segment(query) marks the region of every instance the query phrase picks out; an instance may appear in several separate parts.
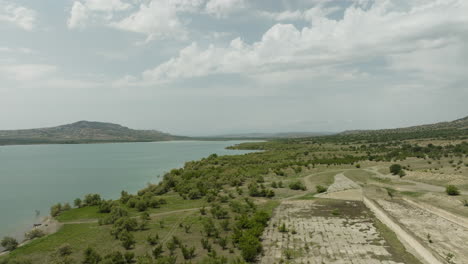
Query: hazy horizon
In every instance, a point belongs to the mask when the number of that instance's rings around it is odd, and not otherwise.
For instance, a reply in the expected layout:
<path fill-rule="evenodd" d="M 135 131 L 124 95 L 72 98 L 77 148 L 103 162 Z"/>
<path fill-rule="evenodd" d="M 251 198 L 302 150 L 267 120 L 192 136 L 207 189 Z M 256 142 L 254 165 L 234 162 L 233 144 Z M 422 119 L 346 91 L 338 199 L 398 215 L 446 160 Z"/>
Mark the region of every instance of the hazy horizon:
<path fill-rule="evenodd" d="M 468 115 L 468 1 L 408 0 L 289 0 L 260 1 L 238 0 L 72 0 L 66 1 L 0 0 L 0 130 L 50 127 L 85 120 L 117 123 L 135 129 L 154 129 L 177 135 L 203 136 L 242 133 L 318 132 L 322 131 L 339 132 L 345 130 L 395 128 L 454 120 Z"/>

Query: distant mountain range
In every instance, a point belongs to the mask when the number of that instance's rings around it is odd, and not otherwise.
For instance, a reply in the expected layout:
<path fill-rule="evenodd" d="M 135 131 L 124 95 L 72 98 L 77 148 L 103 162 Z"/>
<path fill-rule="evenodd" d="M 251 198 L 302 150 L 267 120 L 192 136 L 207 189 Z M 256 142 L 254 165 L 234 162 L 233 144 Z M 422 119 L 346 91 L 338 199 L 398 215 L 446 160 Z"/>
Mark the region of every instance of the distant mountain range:
<path fill-rule="evenodd" d="M 230 134 L 213 136 L 213 138 L 222 139 L 271 139 L 276 138 L 280 139 L 281 138 L 300 138 L 320 136 L 331 135 L 336 133 L 328 132 L 283 132 L 281 133 L 248 133 Z"/>
<path fill-rule="evenodd" d="M 425 132 L 429 131 L 433 132 L 449 130 L 456 131 L 468 132 L 468 116 L 463 118 L 448 122 L 442 122 L 431 124 L 421 125 L 402 128 L 389 129 L 371 130 L 353 130 L 345 131 L 338 134 L 340 135 L 373 134 L 389 134 L 406 133 Z"/>
<path fill-rule="evenodd" d="M 209 140 L 248 139 L 263 139 L 300 138 L 332 135 L 341 136 L 382 136 L 406 134 L 418 134 L 431 132 L 433 135 L 468 135 L 468 115 L 467 117 L 448 122 L 443 122 L 432 124 L 414 126 L 403 128 L 372 130 L 355 130 L 345 131 L 337 134 L 329 132 L 295 132 L 273 133 L 246 133 L 232 134 L 204 137 L 189 137 L 173 135 L 155 130 L 137 130 L 111 123 L 99 122 L 81 121 L 70 124 L 46 128 L 14 130 L 0 130 L 0 145 L 43 144 L 70 144 L 93 143 L 120 142 L 145 142 L 179 140 Z"/>
<path fill-rule="evenodd" d="M 117 142 L 145 142 L 158 141 L 179 140 L 188 139 L 188 137 L 177 136 L 154 130 L 136 130 L 116 124 L 100 122 L 80 121 L 73 123 L 54 127 L 33 129 L 13 130 L 0 130 L 0 145 L 36 144 L 67 144 Z"/>

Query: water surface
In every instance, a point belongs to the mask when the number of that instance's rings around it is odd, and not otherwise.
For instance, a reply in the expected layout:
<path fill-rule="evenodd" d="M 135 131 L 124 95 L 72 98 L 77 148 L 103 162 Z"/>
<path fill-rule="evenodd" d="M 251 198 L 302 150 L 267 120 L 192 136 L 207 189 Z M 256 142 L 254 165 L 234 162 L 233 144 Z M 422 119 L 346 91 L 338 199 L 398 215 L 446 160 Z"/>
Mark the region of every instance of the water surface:
<path fill-rule="evenodd" d="M 133 193 L 142 188 L 148 183 L 157 183 L 161 178 L 157 176 L 174 168 L 183 166 L 186 161 L 197 160 L 214 153 L 221 155 L 246 153 L 250 151 L 226 150 L 225 147 L 239 143 L 242 141 L 174 141 L 172 142 L 129 143 L 65 145 L 38 145 L 16 146 L 0 146 L 0 238 L 6 235 L 11 235 L 19 237 L 37 221 L 36 210 L 40 211 L 40 216 L 48 215 L 50 206 L 58 202 L 68 202 L 72 203 L 75 198 L 83 196 L 88 193 L 98 193 L 107 199 L 119 197 L 121 190 L 126 190 Z"/>

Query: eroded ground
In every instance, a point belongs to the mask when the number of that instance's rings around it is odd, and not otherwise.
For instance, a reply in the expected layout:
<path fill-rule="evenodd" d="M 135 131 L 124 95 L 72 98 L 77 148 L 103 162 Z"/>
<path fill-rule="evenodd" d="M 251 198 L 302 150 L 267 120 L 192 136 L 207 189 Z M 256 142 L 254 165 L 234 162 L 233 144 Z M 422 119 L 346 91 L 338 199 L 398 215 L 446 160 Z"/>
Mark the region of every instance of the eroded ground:
<path fill-rule="evenodd" d="M 283 262 L 296 263 L 377 263 L 387 264 L 394 263 L 404 263 L 389 244 L 376 227 L 374 218 L 371 212 L 360 201 L 347 201 L 323 199 L 309 201 L 284 201 L 276 210 L 273 218 L 263 236 L 264 255 L 261 259 L 260 263 L 270 264 Z M 282 229 L 283 224 L 286 230 Z"/>
<path fill-rule="evenodd" d="M 453 263 L 468 263 L 468 230 L 460 220 L 456 220 L 450 221 L 450 215 L 445 216 L 436 214 L 427 209 L 422 208 L 400 199 L 394 200 L 386 200 L 380 199 L 376 201 L 384 210 L 396 219 L 401 225 L 412 233 L 428 247 L 439 255 L 443 259 L 447 259 L 449 254 L 453 254 Z"/>

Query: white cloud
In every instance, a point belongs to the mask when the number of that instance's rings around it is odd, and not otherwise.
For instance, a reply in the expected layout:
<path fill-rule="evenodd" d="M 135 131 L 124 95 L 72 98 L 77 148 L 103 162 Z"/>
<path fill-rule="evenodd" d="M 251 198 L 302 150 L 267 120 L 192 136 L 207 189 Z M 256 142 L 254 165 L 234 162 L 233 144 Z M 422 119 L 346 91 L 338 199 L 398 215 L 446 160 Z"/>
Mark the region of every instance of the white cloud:
<path fill-rule="evenodd" d="M 180 51 L 179 55 L 154 68 L 144 71 L 140 78 L 143 83 L 166 82 L 182 78 L 189 78 L 221 73 L 236 73 L 248 75 L 262 74 L 268 72 L 285 72 L 306 68 L 335 67 L 342 65 L 353 65 L 358 68 L 360 63 L 367 62 L 375 58 L 389 59 L 425 49 L 425 56 L 431 56 L 434 47 L 446 47 L 450 50 L 456 45 L 467 49 L 467 45 L 463 38 L 468 36 L 468 2 L 463 0 L 440 1 L 436 0 L 422 2 L 418 0 L 408 1 L 409 8 L 401 11 L 389 0 L 376 2 L 369 9 L 362 9 L 356 5 L 349 7 L 345 12 L 342 20 L 336 21 L 323 16 L 323 13 L 317 12 L 311 18 L 312 22 L 311 26 L 298 29 L 292 24 L 276 24 L 267 31 L 258 42 L 248 44 L 239 39 L 233 40 L 229 46 L 219 47 L 211 45 L 205 49 L 194 43 Z M 450 59 L 443 62 L 450 64 Z"/>
<path fill-rule="evenodd" d="M 96 17 L 103 17 L 105 21 L 113 17 L 113 12 L 122 11 L 129 9 L 133 6 L 120 0 L 85 0 L 83 1 L 74 1 L 70 12 L 70 16 L 67 24 L 70 29 L 82 28 L 86 26 L 91 18 Z"/>
<path fill-rule="evenodd" d="M 35 11 L 29 8 L 12 3 L 4 1 L 0 1 L 0 22 L 2 21 L 14 24 L 19 27 L 25 30 L 30 31 L 34 29 L 36 21 L 37 15 Z"/>
<path fill-rule="evenodd" d="M 295 11 L 288 10 L 280 12 L 270 12 L 260 11 L 260 15 L 276 21 L 291 21 L 302 20 L 310 22 L 313 22 L 313 20 L 320 19 L 329 15 L 336 11 L 340 10 L 342 7 L 325 7 L 324 8 L 322 4 L 318 4 L 313 7 L 305 10 L 293 10 Z"/>
<path fill-rule="evenodd" d="M 120 11 L 129 9 L 131 6 L 130 4 L 122 2 L 121 0 L 84 0 L 84 5 L 91 10 L 96 11 Z"/>
<path fill-rule="evenodd" d="M 77 28 L 81 28 L 85 26 L 87 21 L 89 17 L 89 12 L 90 12 L 87 7 L 77 0 L 76 2 L 74 2 L 71 10 L 70 17 L 67 24 L 69 28 L 73 29 Z"/>
<path fill-rule="evenodd" d="M 49 76 L 57 71 L 57 67 L 53 65 L 43 64 L 16 64 L 14 65 L 0 65 L 0 74 L 3 78 L 17 81 L 21 82 L 25 82 L 34 81 Z"/>
<path fill-rule="evenodd" d="M 121 30 L 129 31 L 144 34 L 147 36 L 147 41 L 155 39 L 174 38 L 186 38 L 186 30 L 183 24 L 177 15 L 177 10 L 182 9 L 191 8 L 187 1 L 178 1 L 172 2 L 169 0 L 161 0 L 159 1 L 152 1 L 147 4 L 141 4 L 138 11 L 134 12 L 129 16 L 120 21 L 111 23 L 112 26 Z"/>
<path fill-rule="evenodd" d="M 224 17 L 235 11 L 239 10 L 245 7 L 246 3 L 245 0 L 209 0 L 206 4 L 206 8 L 205 8 L 207 13 L 214 15 L 217 17 Z"/>
<path fill-rule="evenodd" d="M 30 54 L 34 53 L 34 50 L 27 48 L 16 48 L 18 47 L 11 48 L 13 47 L 0 46 L 0 52 L 7 53 L 15 53 L 26 54 Z"/>

